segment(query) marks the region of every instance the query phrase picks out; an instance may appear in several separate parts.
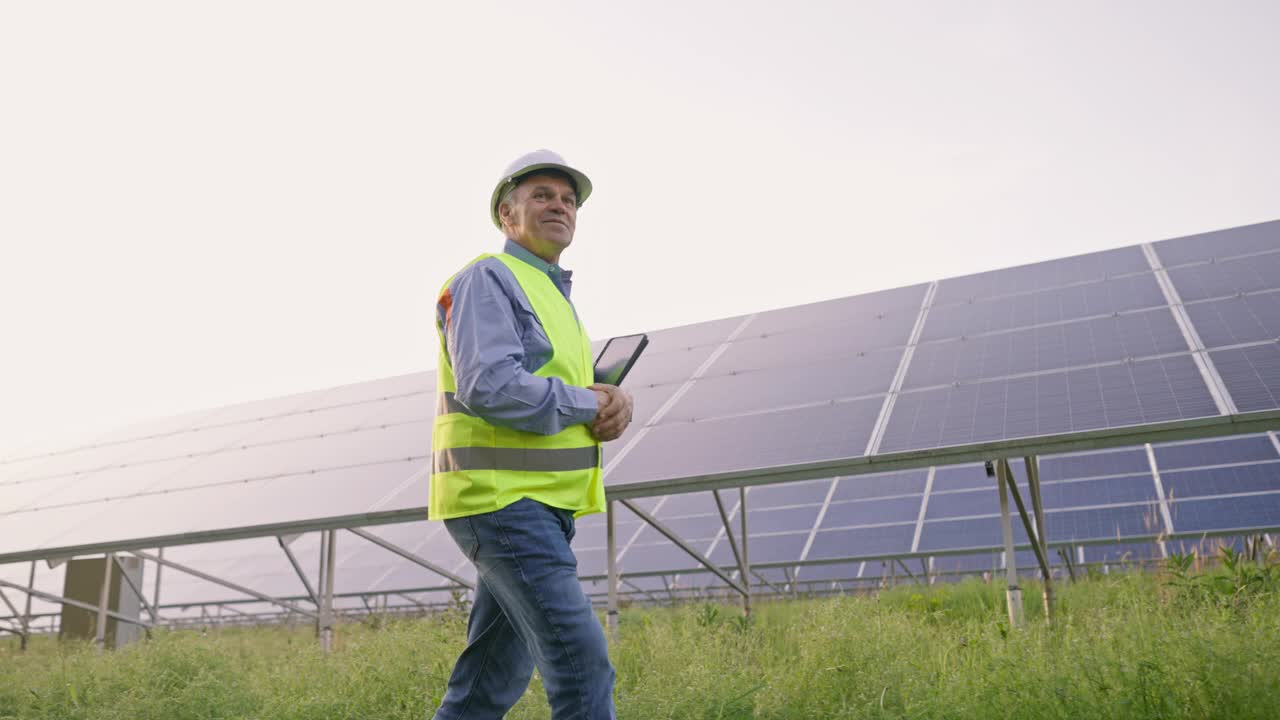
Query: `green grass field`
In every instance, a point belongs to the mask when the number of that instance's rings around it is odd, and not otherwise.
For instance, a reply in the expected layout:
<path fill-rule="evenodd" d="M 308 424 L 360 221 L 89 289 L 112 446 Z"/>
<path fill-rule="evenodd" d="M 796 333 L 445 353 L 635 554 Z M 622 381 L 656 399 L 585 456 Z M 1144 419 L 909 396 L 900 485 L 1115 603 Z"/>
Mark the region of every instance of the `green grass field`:
<path fill-rule="evenodd" d="M 1160 574 L 1130 572 L 1059 585 L 1058 615 L 1051 626 L 1043 621 L 1038 586 L 1025 586 L 1026 628 L 1011 631 L 1006 622 L 1001 585 L 972 582 L 930 587 L 902 586 L 867 596 L 761 603 L 749 623 L 733 605 L 692 604 L 673 608 L 627 608 L 621 615 L 621 641 L 613 650 L 619 678 L 615 693 L 619 718 L 1278 718 L 1280 710 L 1280 568 L 1247 563 L 1199 574 L 1173 563 Z M 466 618 L 458 612 L 427 619 L 373 620 L 339 626 L 337 651 L 322 656 L 310 629 L 250 628 L 162 633 L 126 650 L 97 655 L 92 648 L 36 637 L 27 653 L 19 652 L 16 638 L 0 644 L 0 718 L 164 719 L 211 718 L 422 720 L 434 709 L 463 638 Z M 548 718 L 549 711 L 537 678 L 509 718 Z"/>

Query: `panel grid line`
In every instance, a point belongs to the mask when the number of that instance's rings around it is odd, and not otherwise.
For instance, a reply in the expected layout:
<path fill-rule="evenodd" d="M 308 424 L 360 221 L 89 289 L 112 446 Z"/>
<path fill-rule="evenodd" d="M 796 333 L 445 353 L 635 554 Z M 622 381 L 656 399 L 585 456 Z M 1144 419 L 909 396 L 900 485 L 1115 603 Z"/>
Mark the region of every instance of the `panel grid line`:
<path fill-rule="evenodd" d="M 938 282 L 934 281 L 929 286 L 922 301 L 919 313 L 889 390 L 884 399 L 880 413 L 874 426 L 863 456 L 873 456 L 878 450 L 887 428 L 889 419 L 898 394 L 901 390 L 913 355 L 923 331 L 932 302 L 937 290 Z"/>
<path fill-rule="evenodd" d="M 911 546 L 911 552 L 916 553 L 918 549 L 932 489 L 933 482 L 936 472 L 936 466 L 931 466 L 926 479 L 926 483 L 922 498 L 918 516 Z"/>
<path fill-rule="evenodd" d="M 1152 243 L 1144 243 L 1140 246 L 1152 268 L 1156 279 L 1168 303 L 1175 320 L 1192 352 L 1192 356 L 1218 409 L 1219 415 L 1233 415 L 1239 412 L 1227 388 L 1206 349 L 1188 314 L 1177 290 L 1163 267 Z"/>

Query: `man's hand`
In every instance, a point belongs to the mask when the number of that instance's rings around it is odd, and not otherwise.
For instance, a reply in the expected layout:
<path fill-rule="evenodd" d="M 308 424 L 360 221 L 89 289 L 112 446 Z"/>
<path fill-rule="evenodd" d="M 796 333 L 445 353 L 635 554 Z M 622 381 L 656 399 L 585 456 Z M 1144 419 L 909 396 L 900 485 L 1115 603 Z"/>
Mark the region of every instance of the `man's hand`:
<path fill-rule="evenodd" d="M 591 425 L 590 430 L 595 439 L 602 442 L 614 440 L 624 433 L 631 421 L 633 410 L 633 398 L 629 393 L 614 385 L 594 384 L 587 388 L 595 392 L 598 405 L 598 413 Z"/>

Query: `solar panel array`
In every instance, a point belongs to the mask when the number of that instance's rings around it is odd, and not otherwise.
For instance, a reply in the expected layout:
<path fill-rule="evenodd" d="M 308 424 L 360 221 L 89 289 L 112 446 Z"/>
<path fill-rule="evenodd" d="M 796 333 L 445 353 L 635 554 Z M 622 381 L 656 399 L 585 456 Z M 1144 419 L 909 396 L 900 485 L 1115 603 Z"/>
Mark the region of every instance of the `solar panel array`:
<path fill-rule="evenodd" d="M 606 482 L 613 491 L 665 479 L 1078 431 L 1280 408 L 1280 221 L 658 331 L 627 384 L 636 397 L 636 420 L 623 438 L 606 446 Z M 425 508 L 434 374 L 416 374 L 211 410 L 127 429 L 70 450 L 0 461 L 0 562 L 144 538 L 201 538 L 229 528 L 308 526 L 328 518 Z M 1157 447 L 1158 483 L 1143 448 L 1047 459 L 1043 471 L 1050 541 L 1096 541 L 1165 532 L 1223 531 L 1280 526 L 1274 435 Z M 747 492 L 753 563 L 785 565 L 902 554 L 941 554 L 999 546 L 992 484 L 972 465 L 753 487 Z M 708 493 L 644 500 L 659 518 L 704 547 L 715 561 L 731 564 Z M 681 551 L 625 513 L 619 524 L 626 573 L 670 573 L 693 568 Z M 352 538 L 347 547 L 359 549 L 337 575 L 356 592 L 407 576 L 376 557 L 387 552 Z M 467 567 L 435 522 L 377 528 L 460 573 Z M 301 588 L 270 538 L 179 550 L 198 559 L 218 546 L 256 547 L 266 585 Z M 603 573 L 602 517 L 583 519 L 578 546 L 584 576 Z"/>

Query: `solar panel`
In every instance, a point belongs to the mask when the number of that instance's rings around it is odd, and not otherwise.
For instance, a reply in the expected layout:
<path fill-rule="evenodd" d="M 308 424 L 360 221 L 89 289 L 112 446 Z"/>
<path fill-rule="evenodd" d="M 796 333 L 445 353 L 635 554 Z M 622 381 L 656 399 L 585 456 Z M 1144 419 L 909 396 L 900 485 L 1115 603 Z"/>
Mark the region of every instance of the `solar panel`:
<path fill-rule="evenodd" d="M 620 441 L 606 445 L 607 484 L 613 492 L 712 475 L 780 470 L 807 463 L 858 458 L 870 448 L 880 455 L 1219 416 L 1221 394 L 1243 413 L 1280 407 L 1280 226 L 1277 222 L 1080 256 L 649 333 L 652 344 L 627 382 L 636 398 L 636 421 Z M 131 428 L 66 451 L 0 460 L 0 557 L 149 537 L 189 535 L 390 510 L 423 512 L 435 374 L 413 374 L 194 413 Z M 1280 526 L 1277 443 L 1265 434 L 1231 439 L 1154 446 L 1159 485 L 1143 447 L 1040 458 L 1050 542 L 1112 543 L 1165 531 L 1164 507 L 1176 533 Z M 995 486 L 977 464 L 755 486 L 747 491 L 752 563 L 794 564 L 912 553 L 954 553 L 1001 547 Z M 720 516 L 708 492 L 637 501 L 718 563 L 734 564 Z M 706 573 L 683 551 L 624 511 L 616 524 L 626 572 Z M 362 540 L 344 544 L 338 582 L 392 588 L 430 577 L 430 573 Z M 382 527 L 414 551 L 460 567 L 468 565 L 436 522 Z M 588 578 L 605 572 L 605 526 L 602 517 L 579 519 L 580 572 Z M 272 541 L 245 562 L 264 584 L 297 582 Z M 214 552 L 201 560 L 237 573 L 244 558 Z M 314 534 L 297 541 L 301 550 L 317 553 Z M 725 496 L 736 530 L 737 492 Z"/>

